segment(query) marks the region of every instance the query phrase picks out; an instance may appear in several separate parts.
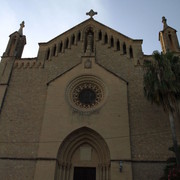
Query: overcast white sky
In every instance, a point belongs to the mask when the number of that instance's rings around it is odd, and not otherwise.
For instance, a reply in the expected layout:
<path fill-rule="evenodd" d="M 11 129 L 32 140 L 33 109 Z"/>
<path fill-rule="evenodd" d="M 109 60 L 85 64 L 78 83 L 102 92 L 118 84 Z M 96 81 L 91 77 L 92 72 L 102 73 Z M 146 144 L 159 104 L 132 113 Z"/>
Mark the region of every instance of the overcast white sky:
<path fill-rule="evenodd" d="M 19 25 L 24 19 L 25 23 L 24 34 L 26 37 L 27 43 L 23 53 L 23 57 L 36 57 L 37 55 L 39 42 L 46 42 L 85 20 L 89 18 L 86 14 L 90 9 L 98 12 L 98 15 L 94 16 L 94 19 L 116 30 L 121 33 L 134 39 L 143 39 L 143 52 L 146 54 L 151 54 L 155 50 L 162 51 L 158 39 L 158 34 L 162 29 L 163 26 L 161 20 L 164 15 L 167 19 L 168 25 L 174 28 L 178 31 L 177 34 L 180 41 L 180 0 L 68 0 L 64 1 L 60 0 L 5 0 L 0 2 L 0 22 L 1 26 L 0 31 L 0 56 L 2 55 L 6 48 L 9 39 L 9 35 L 19 29 Z"/>

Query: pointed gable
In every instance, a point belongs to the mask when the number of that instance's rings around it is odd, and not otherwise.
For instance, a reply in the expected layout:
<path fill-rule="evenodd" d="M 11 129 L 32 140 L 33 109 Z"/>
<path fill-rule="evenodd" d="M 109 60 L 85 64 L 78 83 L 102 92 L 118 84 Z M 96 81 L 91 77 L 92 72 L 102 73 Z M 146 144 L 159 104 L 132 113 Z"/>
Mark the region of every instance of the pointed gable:
<path fill-rule="evenodd" d="M 53 56 L 55 56 L 59 53 L 63 53 L 66 51 L 71 49 L 73 45 L 77 46 L 80 42 L 82 44 L 81 49 L 82 52 L 85 52 L 87 47 L 87 43 L 88 33 L 91 33 L 93 37 L 92 47 L 92 51 L 95 51 L 96 43 L 101 41 L 101 45 L 106 45 L 106 48 L 111 48 L 115 51 L 121 51 L 121 54 L 128 54 L 129 58 L 133 58 L 134 54 L 133 51 L 134 47 L 138 47 L 142 54 L 141 46 L 142 44 L 142 40 L 140 39 L 135 40 L 105 25 L 100 23 L 92 18 L 89 18 L 81 23 L 54 38 L 47 42 L 41 43 L 39 43 L 40 48 L 39 51 L 41 51 L 46 52 L 45 59 L 49 59 Z"/>

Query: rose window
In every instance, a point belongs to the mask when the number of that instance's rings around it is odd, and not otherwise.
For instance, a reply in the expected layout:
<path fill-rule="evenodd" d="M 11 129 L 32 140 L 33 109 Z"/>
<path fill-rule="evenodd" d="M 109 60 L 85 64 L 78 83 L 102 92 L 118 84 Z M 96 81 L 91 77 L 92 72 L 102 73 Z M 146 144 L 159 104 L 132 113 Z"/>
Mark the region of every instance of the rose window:
<path fill-rule="evenodd" d="M 71 82 L 67 88 L 67 93 L 68 100 L 70 104 L 74 109 L 82 111 L 90 111 L 94 110 L 100 106 L 104 101 L 105 93 L 105 89 L 104 84 L 100 80 L 93 76 L 84 76 L 77 78 Z"/>

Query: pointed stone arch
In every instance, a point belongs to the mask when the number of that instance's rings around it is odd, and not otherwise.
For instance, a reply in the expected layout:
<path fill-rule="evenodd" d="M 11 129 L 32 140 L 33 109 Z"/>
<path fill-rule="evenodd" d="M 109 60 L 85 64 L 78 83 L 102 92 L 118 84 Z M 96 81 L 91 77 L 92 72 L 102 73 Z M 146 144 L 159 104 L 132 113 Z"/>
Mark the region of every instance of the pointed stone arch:
<path fill-rule="evenodd" d="M 91 161 L 86 161 L 86 166 L 93 167 L 97 168 L 96 169 L 96 179 L 99 180 L 109 180 L 110 178 L 110 154 L 109 149 L 104 139 L 95 131 L 91 129 L 86 127 L 82 127 L 74 131 L 67 136 L 62 143 L 58 151 L 57 160 L 56 171 L 55 176 L 55 180 L 73 180 L 73 173 L 75 165 L 73 161 L 73 156 L 79 148 L 85 145 L 93 149 L 93 152 L 96 153 L 96 162 L 95 164 L 93 159 L 93 164 L 92 165 Z M 82 164 L 77 165 L 77 161 L 75 166 L 79 166 L 82 167 Z"/>

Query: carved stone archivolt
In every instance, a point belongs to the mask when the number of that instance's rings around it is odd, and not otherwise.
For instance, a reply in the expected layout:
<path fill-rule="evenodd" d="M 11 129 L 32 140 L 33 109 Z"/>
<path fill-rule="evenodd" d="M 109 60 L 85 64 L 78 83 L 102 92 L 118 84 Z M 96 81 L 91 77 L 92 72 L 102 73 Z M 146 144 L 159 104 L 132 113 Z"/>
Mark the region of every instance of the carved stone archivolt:
<path fill-rule="evenodd" d="M 100 107 L 103 103 L 105 101 L 106 93 L 107 92 L 104 84 L 100 79 L 94 76 L 82 76 L 77 78 L 71 82 L 70 83 L 67 88 L 66 94 L 67 94 L 68 101 L 73 108 L 74 109 L 83 112 L 88 112 L 93 111 Z"/>
<path fill-rule="evenodd" d="M 110 180 L 110 152 L 108 147 L 105 141 L 104 140 L 98 133 L 91 129 L 86 127 L 81 128 L 74 131 L 65 138 L 60 146 L 59 151 L 58 149 L 57 160 L 56 169 L 55 180 L 72 180 L 73 178 L 73 174 L 74 168 L 78 166 L 82 167 L 83 160 L 82 160 L 78 157 L 73 163 L 73 157 L 76 152 L 79 148 L 85 144 L 89 144 L 87 145 L 92 148 L 94 153 L 96 153 L 98 158 L 96 160 L 90 161 L 85 161 L 86 166 L 90 165 L 91 162 L 91 167 L 96 167 L 97 178 L 95 179 L 100 180 Z M 93 166 L 92 166 L 92 162 L 93 162 Z"/>

